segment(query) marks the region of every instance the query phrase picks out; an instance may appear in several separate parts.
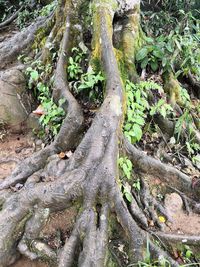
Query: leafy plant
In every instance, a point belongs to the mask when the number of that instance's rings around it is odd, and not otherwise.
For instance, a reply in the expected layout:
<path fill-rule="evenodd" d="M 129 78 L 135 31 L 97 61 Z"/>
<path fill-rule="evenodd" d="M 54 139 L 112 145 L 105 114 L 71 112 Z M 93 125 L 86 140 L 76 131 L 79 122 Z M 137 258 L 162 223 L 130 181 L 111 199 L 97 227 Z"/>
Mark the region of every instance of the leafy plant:
<path fill-rule="evenodd" d="M 89 98 L 94 100 L 98 98 L 99 92 L 99 87 L 105 79 L 102 74 L 101 72 L 95 73 L 93 69 L 89 69 L 89 71 L 81 76 L 80 84 L 79 84 L 77 88 L 77 92 L 80 93 L 81 91 L 85 91 L 89 92 Z"/>
<path fill-rule="evenodd" d="M 131 179 L 131 175 L 133 166 L 131 161 L 126 157 L 122 157 L 118 159 L 118 164 L 121 169 L 122 169 L 124 176 L 125 177 L 129 180 Z"/>
<path fill-rule="evenodd" d="M 127 106 L 127 113 L 124 128 L 124 133 L 127 138 L 133 143 L 140 140 L 143 134 L 142 129 L 145 123 L 145 120 L 147 116 L 145 111 L 149 109 L 149 105 L 147 99 L 147 94 L 145 90 L 141 90 L 142 86 L 138 84 L 134 84 L 129 81 L 127 81 L 126 86 Z"/>
<path fill-rule="evenodd" d="M 51 95 L 51 89 L 50 91 L 51 82 L 47 84 L 46 80 L 48 80 L 47 78 L 52 71 L 52 66 L 49 64 L 43 65 L 41 61 L 37 60 L 32 62 L 25 72 L 27 76 L 28 80 L 28 86 L 30 90 L 33 90 L 34 94 L 41 106 L 43 113 L 39 120 L 42 127 L 43 131 L 39 132 L 40 137 L 44 137 L 48 134 L 49 140 L 53 139 L 58 133 L 60 129 L 63 120 L 65 116 L 65 113 L 62 107 L 64 100 L 59 101 L 58 105 L 55 104 Z"/>
<path fill-rule="evenodd" d="M 140 65 L 141 68 L 144 69 L 148 66 L 149 67 L 154 71 L 154 72 L 158 70 L 160 66 L 161 63 L 163 66 L 166 65 L 167 61 L 164 51 L 164 45 L 165 45 L 163 41 L 161 41 L 161 37 L 158 38 L 160 39 L 155 41 L 151 38 L 147 38 L 147 45 L 146 45 L 140 49 L 136 55 L 136 60 Z"/>
<path fill-rule="evenodd" d="M 165 99 L 159 99 L 157 103 L 154 105 L 150 107 L 150 115 L 152 116 L 156 114 L 157 113 L 161 114 L 164 118 L 167 118 L 165 117 L 173 112 L 173 109 L 171 105 L 166 103 Z"/>
<path fill-rule="evenodd" d="M 51 3 L 41 8 L 41 5 L 38 5 L 34 8 L 33 8 L 31 0 L 26 0 L 22 2 L 20 2 L 20 5 L 22 5 L 26 8 L 20 12 L 19 12 L 17 20 L 17 24 L 20 29 L 22 29 L 32 20 L 36 20 L 38 16 L 48 16 L 55 8 L 57 4 L 55 0 Z M 40 2 L 41 1 L 37 2 L 40 3 Z"/>
<path fill-rule="evenodd" d="M 46 77 L 51 73 L 53 68 L 52 68 L 51 64 L 43 65 L 41 61 L 39 60 L 35 60 L 29 65 L 31 66 L 26 69 L 25 74 L 27 75 L 28 79 L 28 85 L 29 89 L 33 89 L 35 97 L 37 97 L 37 92 L 38 94 L 37 87 L 37 83 L 43 81 L 44 78 L 44 81 Z"/>
<path fill-rule="evenodd" d="M 92 67 L 89 67 L 86 73 L 84 73 L 84 70 L 86 66 L 86 63 L 85 56 L 87 52 L 87 48 L 83 45 L 79 44 L 80 47 L 74 47 L 72 50 L 72 55 L 73 56 L 69 57 L 67 72 L 68 70 L 68 79 L 73 86 L 74 91 L 78 94 L 82 92 L 87 93 L 84 95 L 88 95 L 90 99 L 95 100 L 100 100 L 97 98 L 101 98 L 101 95 L 99 93 L 99 88 L 102 87 L 102 83 L 105 79 L 100 71 L 98 72 L 94 71 Z"/>
<path fill-rule="evenodd" d="M 133 184 L 133 188 L 135 188 L 135 190 L 140 191 L 141 189 L 141 185 L 139 177 Z"/>
<path fill-rule="evenodd" d="M 23 29 L 27 24 L 30 20 L 34 18 L 34 14 L 27 9 L 26 8 L 18 14 L 17 20 L 17 24 L 20 29 Z"/>
<path fill-rule="evenodd" d="M 87 89 L 93 89 L 95 85 L 96 85 L 100 82 L 101 82 L 105 80 L 104 77 L 103 77 L 101 72 L 100 72 L 96 74 L 93 70 L 94 69 L 92 69 L 87 72 L 87 73 L 82 75 L 81 78 L 80 85 L 78 87 L 78 91 L 81 91 Z"/>
<path fill-rule="evenodd" d="M 68 72 L 69 78 L 74 80 L 78 80 L 80 75 L 81 74 L 83 73 L 82 69 L 78 61 L 77 63 L 73 58 L 74 57 L 70 57 L 69 59 Z"/>
<path fill-rule="evenodd" d="M 152 24 L 155 23 L 155 16 L 158 20 L 158 23 L 155 25 L 155 30 L 153 30 L 153 33 L 149 33 L 150 36 L 154 36 L 154 38 L 151 37 L 145 38 L 146 44 L 140 49 L 136 55 L 136 60 L 141 69 L 146 69 L 151 70 L 154 72 L 160 70 L 164 72 L 169 72 L 173 71 L 177 76 L 181 74 L 187 75 L 190 72 L 199 78 L 200 74 L 200 48 L 199 44 L 200 40 L 200 25 L 199 21 L 191 12 L 187 12 L 187 13 L 183 10 L 178 10 L 178 20 L 177 17 L 177 13 L 175 17 L 168 16 L 168 22 L 170 21 L 170 17 L 173 21 L 173 27 L 168 27 L 169 31 L 164 29 L 163 32 L 157 33 L 156 29 L 163 29 L 162 25 L 158 26 L 158 25 L 163 19 L 159 18 L 157 13 L 153 13 L 150 17 L 144 19 L 145 23 L 149 20 Z M 179 70 L 176 74 L 176 69 L 178 67 Z"/>
<path fill-rule="evenodd" d="M 152 116 L 158 113 L 165 117 L 172 109 L 171 106 L 166 103 L 164 103 L 164 99 L 157 99 L 154 105 L 150 107 L 148 100 L 148 95 L 151 90 L 159 92 L 161 98 L 163 94 L 163 90 L 161 86 L 153 82 L 147 81 L 149 82 L 141 82 L 137 84 L 134 84 L 127 80 L 126 86 L 127 106 L 127 112 L 124 126 L 123 130 L 125 135 L 131 143 L 135 143 L 141 140 L 143 133 L 143 129 L 148 114 Z"/>
<path fill-rule="evenodd" d="M 120 157 L 118 160 L 118 164 L 120 168 L 122 171 L 122 179 L 126 178 L 128 180 L 132 179 L 131 178 L 133 166 L 131 161 L 126 157 Z M 123 182 L 122 188 L 122 192 L 123 194 L 129 202 L 132 202 L 132 198 L 131 189 L 130 185 L 126 182 L 126 183 Z"/>
<path fill-rule="evenodd" d="M 4 20 L 14 12 L 15 12 L 16 8 L 17 7 L 9 2 L 11 1 L 4 0 L 0 0 L 0 22 L 4 21 Z"/>
<path fill-rule="evenodd" d="M 179 142 L 181 134 L 182 133 L 185 131 L 185 133 L 188 129 L 189 131 L 189 138 L 190 138 L 193 131 L 193 126 L 192 126 L 194 122 L 193 123 L 193 119 L 190 113 L 189 114 L 189 110 L 186 110 L 177 120 L 175 126 L 175 131 L 174 131 L 176 136 L 178 137 L 176 138 L 178 142 Z"/>
<path fill-rule="evenodd" d="M 57 5 L 56 1 L 53 1 L 53 2 L 49 4 L 44 6 L 43 8 L 42 6 L 42 9 L 38 11 L 38 15 L 41 16 L 47 16 L 54 10 Z"/>
<path fill-rule="evenodd" d="M 41 116 L 39 120 L 41 124 L 44 129 L 46 134 L 48 134 L 50 139 L 56 136 L 58 133 L 62 124 L 62 122 L 65 116 L 65 113 L 62 107 L 63 102 L 66 100 L 60 99 L 58 106 L 55 104 L 52 98 L 49 99 L 49 98 L 42 97 L 43 101 L 42 99 L 41 103 L 44 110 L 44 114 Z"/>
<path fill-rule="evenodd" d="M 81 75 L 82 74 L 83 74 L 82 66 L 81 65 L 84 59 L 84 57 L 86 53 L 86 51 L 84 51 L 76 47 L 75 47 L 73 48 L 72 49 L 72 55 L 73 56 L 69 57 L 68 66 L 68 68 L 67 68 L 69 80 L 79 80 Z"/>
<path fill-rule="evenodd" d="M 133 197 L 131 193 L 131 188 L 129 184 L 127 183 L 126 183 L 122 185 L 122 192 L 125 197 L 127 200 L 127 201 L 131 203 L 133 199 Z"/>

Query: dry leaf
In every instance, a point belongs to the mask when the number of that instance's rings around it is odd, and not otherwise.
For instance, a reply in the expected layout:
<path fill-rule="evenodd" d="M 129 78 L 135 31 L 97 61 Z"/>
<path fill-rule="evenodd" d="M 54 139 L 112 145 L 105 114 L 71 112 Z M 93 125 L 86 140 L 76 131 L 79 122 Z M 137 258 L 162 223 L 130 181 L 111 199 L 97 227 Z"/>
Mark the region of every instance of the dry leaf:
<path fill-rule="evenodd" d="M 64 159 L 66 156 L 64 152 L 60 152 L 58 156 L 59 156 L 60 159 Z"/>
<path fill-rule="evenodd" d="M 164 216 L 160 216 L 158 217 L 160 222 L 163 223 L 167 222 L 166 221 L 166 218 Z"/>
<path fill-rule="evenodd" d="M 32 113 L 40 116 L 44 114 L 45 112 L 44 111 L 44 107 L 43 109 L 42 105 L 39 105 L 36 110 L 35 109 Z"/>

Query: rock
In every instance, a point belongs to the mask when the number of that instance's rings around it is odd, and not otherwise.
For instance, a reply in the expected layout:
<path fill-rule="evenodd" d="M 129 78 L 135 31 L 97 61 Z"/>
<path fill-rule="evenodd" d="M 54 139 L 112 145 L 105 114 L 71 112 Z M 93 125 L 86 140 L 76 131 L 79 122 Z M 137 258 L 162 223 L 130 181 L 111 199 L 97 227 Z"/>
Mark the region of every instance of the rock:
<path fill-rule="evenodd" d="M 165 207 L 167 211 L 169 214 L 170 215 L 176 214 L 178 212 L 182 210 L 183 204 L 182 198 L 176 193 L 172 193 L 170 194 L 166 194 L 165 197 L 164 204 L 165 202 Z"/>
<path fill-rule="evenodd" d="M 26 83 L 25 78 L 22 72 L 16 68 L 11 69 L 0 72 L 0 121 L 6 125 L 14 131 L 20 131 L 21 127 L 25 122 L 28 116 L 31 111 L 30 99 L 27 92 L 26 87 Z"/>

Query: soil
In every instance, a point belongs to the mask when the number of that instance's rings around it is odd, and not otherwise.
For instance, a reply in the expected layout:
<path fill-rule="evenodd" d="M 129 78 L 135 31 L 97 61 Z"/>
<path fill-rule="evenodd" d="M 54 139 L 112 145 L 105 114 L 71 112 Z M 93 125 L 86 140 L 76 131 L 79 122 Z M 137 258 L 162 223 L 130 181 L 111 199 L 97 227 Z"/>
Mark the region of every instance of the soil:
<path fill-rule="evenodd" d="M 7 134 L 3 136 L 2 140 L 0 143 L 0 179 L 2 179 L 9 175 L 16 165 L 18 161 L 20 161 L 32 154 L 34 152 L 35 148 L 34 142 L 30 135 L 14 134 L 16 135 L 12 134 L 7 133 Z"/>
<path fill-rule="evenodd" d="M 165 232 L 170 233 L 178 234 L 193 235 L 200 235 L 200 215 L 195 213 L 194 214 L 191 210 L 189 213 L 185 210 L 182 199 L 181 198 L 177 193 L 171 193 L 173 192 L 163 194 L 164 190 L 166 192 L 167 184 L 163 183 L 158 179 L 154 177 L 152 177 L 147 179 L 151 181 L 151 186 L 152 190 L 151 191 L 152 195 L 156 198 L 159 196 L 162 198 L 163 204 L 165 208 L 170 216 L 170 221 L 168 221 L 164 222 L 165 226 L 164 228 Z"/>
<path fill-rule="evenodd" d="M 18 262 L 13 265 L 10 266 L 13 267 L 48 267 L 48 265 L 42 262 L 36 261 L 31 261 L 28 259 L 24 257 L 23 257 L 19 259 Z"/>

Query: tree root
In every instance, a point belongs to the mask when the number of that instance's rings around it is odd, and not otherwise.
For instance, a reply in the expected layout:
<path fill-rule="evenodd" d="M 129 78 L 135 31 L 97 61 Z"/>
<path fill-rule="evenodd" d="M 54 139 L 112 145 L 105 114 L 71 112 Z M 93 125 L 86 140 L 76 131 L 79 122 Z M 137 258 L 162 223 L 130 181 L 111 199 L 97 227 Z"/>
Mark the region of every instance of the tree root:
<path fill-rule="evenodd" d="M 52 19 L 53 15 L 52 13 L 48 18 L 44 17 L 38 18 L 37 22 L 36 22 L 32 24 L 21 32 L 18 33 L 8 40 L 4 42 L 0 45 L 0 55 L 1 69 L 5 68 L 9 63 L 11 63 L 16 60 L 17 56 L 18 56 L 25 50 L 27 51 L 31 46 L 34 41 L 35 35 L 38 31 L 44 28 L 47 29 L 50 27 L 50 23 Z"/>
<path fill-rule="evenodd" d="M 28 158 L 17 167 L 10 176 L 0 183 L 0 189 L 8 188 L 8 187 L 25 181 L 31 175 L 44 167 L 49 156 L 64 151 L 68 150 L 73 149 L 78 136 L 81 132 L 83 121 L 83 114 L 81 109 L 79 105 L 75 99 L 70 92 L 68 86 L 66 74 L 66 62 L 65 53 L 67 52 L 68 46 L 67 46 L 69 35 L 69 23 L 67 19 L 66 26 L 66 30 L 63 39 L 62 50 L 60 51 L 60 55 L 57 66 L 55 76 L 55 87 L 53 91 L 55 100 L 65 99 L 63 106 L 67 115 L 64 121 L 60 131 L 58 135 L 53 143 L 42 150 L 36 153 L 32 157 Z"/>
<path fill-rule="evenodd" d="M 42 259 L 61 267 L 68 267 L 74 264 L 82 267 L 95 266 L 107 266 L 108 244 L 109 238 L 112 234 L 111 213 L 115 216 L 122 227 L 129 243 L 128 250 L 129 262 L 135 263 L 144 258 L 147 240 L 154 257 L 164 256 L 174 266 L 180 266 L 163 249 L 154 244 L 153 239 L 147 232 L 147 219 L 140 220 L 142 228 L 137 223 L 141 208 L 137 200 L 133 202 L 129 210 L 120 190 L 117 161 L 119 152 L 119 141 L 122 135 L 121 130 L 124 114 L 124 90 L 112 41 L 113 33 L 112 26 L 113 18 L 118 6 L 118 1 L 113 0 L 104 4 L 98 0 L 94 0 L 93 12 L 94 20 L 94 28 L 99 30 L 94 35 L 101 64 L 106 77 L 105 96 L 104 101 L 87 132 L 71 157 L 67 160 L 60 159 L 56 153 L 70 148 L 77 137 L 83 123 L 83 117 L 81 109 L 77 102 L 68 89 L 66 74 L 66 60 L 65 55 L 68 48 L 70 17 L 66 17 L 66 26 L 55 74 L 55 86 L 53 94 L 55 100 L 65 99 L 63 106 L 67 114 L 59 134 L 52 144 L 34 155 L 16 168 L 14 172 L 0 184 L 3 194 L 0 198 L 2 209 L 0 213 L 0 267 L 8 266 L 15 261 L 19 252 L 32 259 Z M 81 201 L 82 206 L 70 236 L 66 241 L 64 247 L 57 253 L 45 244 L 40 236 L 41 230 L 50 213 L 63 210 Z M 128 154 L 136 167 L 144 172 L 157 175 L 163 180 L 174 184 L 180 190 L 184 190 L 189 194 L 191 187 L 190 178 L 174 168 L 163 164 L 141 152 L 125 141 L 125 146 Z M 163 207 L 151 198 L 148 190 L 143 181 L 143 188 L 142 193 L 144 197 L 143 206 L 149 208 L 151 202 L 159 211 L 164 213 Z M 18 182 L 25 182 L 25 186 L 15 193 L 8 190 L 2 190 Z M 46 178 L 53 178 L 48 182 L 44 182 Z M 194 193 L 199 193 L 197 188 Z M 153 211 L 150 216 L 154 216 Z"/>
<path fill-rule="evenodd" d="M 2 27 L 3 28 L 7 26 L 13 22 L 18 16 L 18 14 L 25 8 L 23 6 L 17 10 L 14 14 L 7 19 L 1 23 L 0 24 L 0 31 Z"/>
<path fill-rule="evenodd" d="M 168 233 L 159 232 L 155 232 L 152 234 L 156 236 L 154 237 L 158 237 L 161 240 L 165 242 L 176 244 L 181 244 L 195 246 L 199 246 L 200 244 L 200 237 L 197 235 L 180 235 Z"/>
<path fill-rule="evenodd" d="M 189 84 L 193 87 L 195 95 L 200 99 L 200 82 L 198 81 L 197 80 L 193 75 L 189 72 L 187 76 Z"/>
<path fill-rule="evenodd" d="M 191 195 L 192 184 L 192 180 L 186 175 L 180 171 L 175 168 L 162 163 L 159 161 L 153 158 L 148 156 L 143 152 L 139 150 L 133 146 L 126 140 L 124 138 L 124 142 L 125 148 L 133 163 L 137 168 L 139 171 L 150 174 L 156 175 L 161 181 L 169 183 L 174 187 L 178 189 L 179 191 L 184 192 L 189 195 Z M 193 190 L 192 194 L 198 198 L 199 192 L 199 188 L 197 187 Z"/>

